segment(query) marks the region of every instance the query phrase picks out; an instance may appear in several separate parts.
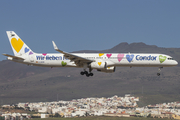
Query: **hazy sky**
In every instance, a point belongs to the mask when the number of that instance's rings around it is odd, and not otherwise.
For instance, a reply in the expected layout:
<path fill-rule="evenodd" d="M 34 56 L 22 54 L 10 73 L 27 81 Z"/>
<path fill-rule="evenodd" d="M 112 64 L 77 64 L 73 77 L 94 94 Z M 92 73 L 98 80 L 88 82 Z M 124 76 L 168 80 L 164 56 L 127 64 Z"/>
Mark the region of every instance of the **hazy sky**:
<path fill-rule="evenodd" d="M 13 54 L 9 41 L 6 34 L 6 31 L 15 31 L 26 44 L 35 52 L 46 53 L 50 52 L 51 53 L 56 52 L 53 48 L 51 40 L 55 41 L 59 49 L 69 52 L 81 50 L 100 50 L 109 49 L 122 42 L 126 42 L 130 43 L 137 42 L 143 42 L 149 45 L 156 45 L 160 47 L 171 47 L 180 48 L 180 0 L 0 0 L 0 39 L 2 43 L 0 45 L 0 53 L 4 53 Z M 0 60 L 7 59 L 0 54 Z"/>

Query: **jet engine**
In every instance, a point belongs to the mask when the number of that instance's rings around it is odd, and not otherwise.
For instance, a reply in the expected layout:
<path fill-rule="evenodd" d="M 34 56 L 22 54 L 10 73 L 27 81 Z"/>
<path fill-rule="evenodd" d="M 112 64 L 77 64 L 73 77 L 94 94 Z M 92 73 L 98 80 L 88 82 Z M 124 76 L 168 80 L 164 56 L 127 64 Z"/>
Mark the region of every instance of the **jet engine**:
<path fill-rule="evenodd" d="M 113 67 L 109 67 L 102 69 L 97 69 L 97 71 L 109 73 L 111 73 L 115 72 L 115 68 L 117 67 L 111 66 Z"/>
<path fill-rule="evenodd" d="M 106 63 L 108 62 L 100 61 L 95 61 L 97 62 L 93 62 L 90 64 L 90 68 L 93 69 L 97 69 L 97 71 L 109 73 L 115 72 L 115 68 L 117 67 L 111 66 L 112 67 L 108 67 L 106 66 L 111 65 L 115 64 L 111 62 Z"/>
<path fill-rule="evenodd" d="M 100 61 L 95 61 L 97 62 L 92 62 L 90 65 L 91 69 L 105 69 L 106 67 L 106 62 Z"/>

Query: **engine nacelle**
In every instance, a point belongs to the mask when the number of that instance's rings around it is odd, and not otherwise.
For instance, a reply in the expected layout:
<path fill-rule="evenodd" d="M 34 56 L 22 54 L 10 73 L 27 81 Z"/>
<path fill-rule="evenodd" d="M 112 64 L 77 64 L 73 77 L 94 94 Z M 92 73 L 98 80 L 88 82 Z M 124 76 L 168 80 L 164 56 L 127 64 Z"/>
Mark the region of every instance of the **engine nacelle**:
<path fill-rule="evenodd" d="M 115 68 L 117 67 L 112 66 L 114 67 L 109 67 L 102 69 L 97 69 L 97 71 L 109 73 L 111 73 L 115 72 Z"/>
<path fill-rule="evenodd" d="M 105 69 L 106 67 L 106 63 L 102 61 L 95 61 L 97 62 L 92 62 L 90 65 L 91 68 L 94 69 Z"/>

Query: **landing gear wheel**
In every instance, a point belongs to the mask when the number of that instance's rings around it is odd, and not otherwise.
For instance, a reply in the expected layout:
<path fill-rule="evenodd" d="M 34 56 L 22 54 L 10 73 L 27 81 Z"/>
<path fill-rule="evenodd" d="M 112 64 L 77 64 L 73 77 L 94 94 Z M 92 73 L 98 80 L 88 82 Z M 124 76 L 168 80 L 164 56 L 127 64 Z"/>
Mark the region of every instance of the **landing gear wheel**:
<path fill-rule="evenodd" d="M 157 76 L 160 76 L 160 73 L 157 73 Z"/>
<path fill-rule="evenodd" d="M 80 74 L 82 75 L 86 75 L 87 77 L 92 76 L 95 74 L 91 73 L 92 69 L 89 73 L 85 70 L 83 71 L 81 71 Z"/>
<path fill-rule="evenodd" d="M 79 73 L 82 75 L 86 74 L 82 71 L 82 72 Z"/>
<path fill-rule="evenodd" d="M 83 73 L 87 75 L 89 73 L 87 71 L 83 71 L 85 72 Z"/>
<path fill-rule="evenodd" d="M 93 76 L 93 73 L 89 73 L 90 76 Z"/>
<path fill-rule="evenodd" d="M 87 74 L 85 75 L 88 77 L 91 75 Z"/>

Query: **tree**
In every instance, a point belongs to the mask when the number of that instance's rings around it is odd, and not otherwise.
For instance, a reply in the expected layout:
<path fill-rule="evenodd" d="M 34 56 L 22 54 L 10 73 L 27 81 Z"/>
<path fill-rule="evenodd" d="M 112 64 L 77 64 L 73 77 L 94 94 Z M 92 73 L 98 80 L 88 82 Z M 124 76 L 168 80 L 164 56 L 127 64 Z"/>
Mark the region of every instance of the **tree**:
<path fill-rule="evenodd" d="M 55 113 L 54 117 L 62 117 L 57 113 Z"/>
<path fill-rule="evenodd" d="M 86 111 L 85 116 L 89 116 L 89 113 L 87 112 Z"/>

